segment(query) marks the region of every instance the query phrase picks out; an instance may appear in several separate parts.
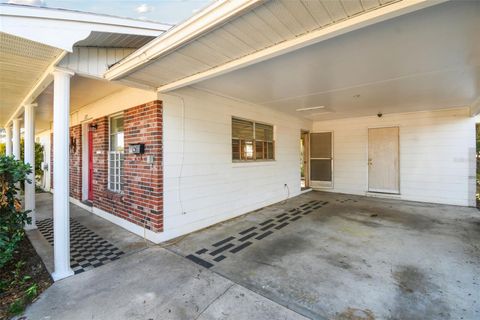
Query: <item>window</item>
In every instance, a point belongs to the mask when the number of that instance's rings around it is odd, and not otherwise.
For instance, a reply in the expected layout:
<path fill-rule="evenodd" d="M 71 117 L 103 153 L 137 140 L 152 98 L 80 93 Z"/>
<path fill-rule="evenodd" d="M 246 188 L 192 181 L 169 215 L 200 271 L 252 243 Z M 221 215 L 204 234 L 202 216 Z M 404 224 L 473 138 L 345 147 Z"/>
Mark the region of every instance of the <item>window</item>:
<path fill-rule="evenodd" d="M 274 150 L 273 127 L 274 126 L 236 118 L 232 118 L 232 160 L 237 161 L 274 160 Z"/>
<path fill-rule="evenodd" d="M 118 115 L 110 117 L 109 136 L 109 173 L 108 184 L 109 190 L 116 192 L 120 192 L 123 190 L 124 162 L 124 122 L 123 115 Z"/>

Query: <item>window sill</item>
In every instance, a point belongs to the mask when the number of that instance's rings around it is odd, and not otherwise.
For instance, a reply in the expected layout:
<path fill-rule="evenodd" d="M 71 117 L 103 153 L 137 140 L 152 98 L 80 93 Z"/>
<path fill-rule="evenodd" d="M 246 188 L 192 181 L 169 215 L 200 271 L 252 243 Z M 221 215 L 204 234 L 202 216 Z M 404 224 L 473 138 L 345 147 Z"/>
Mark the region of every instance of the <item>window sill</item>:
<path fill-rule="evenodd" d="M 109 189 L 107 189 L 106 194 L 107 198 L 113 200 L 123 200 L 124 192 L 122 191 L 116 192 L 118 191 L 113 191 Z"/>
<path fill-rule="evenodd" d="M 241 161 L 235 162 L 235 160 L 232 164 L 232 168 L 254 167 L 274 166 L 276 164 L 276 160 L 265 160 L 261 161 Z"/>

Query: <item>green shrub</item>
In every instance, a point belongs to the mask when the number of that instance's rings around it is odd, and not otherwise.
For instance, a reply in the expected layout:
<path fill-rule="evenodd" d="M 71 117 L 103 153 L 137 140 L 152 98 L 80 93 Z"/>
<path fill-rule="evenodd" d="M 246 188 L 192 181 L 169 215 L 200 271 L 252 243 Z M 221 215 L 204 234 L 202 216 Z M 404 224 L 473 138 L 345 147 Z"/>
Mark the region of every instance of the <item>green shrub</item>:
<path fill-rule="evenodd" d="M 41 163 L 44 159 L 43 158 L 44 147 L 39 143 L 35 142 L 35 175 L 38 179 L 42 177 L 43 175 L 43 171 L 41 167 Z M 21 139 L 20 144 L 20 159 L 24 161 L 24 139 Z"/>
<path fill-rule="evenodd" d="M 17 197 L 17 189 L 15 185 L 20 182 L 25 180 L 28 174 L 32 172 L 31 166 L 15 159 L 10 156 L 0 156 L 0 188 L 1 192 L 0 201 L 0 269 L 13 258 L 12 256 L 18 244 L 23 238 L 25 234 L 24 229 L 25 223 L 30 223 L 30 219 L 27 215 L 29 211 L 22 211 L 22 207 L 20 201 Z"/>
<path fill-rule="evenodd" d="M 44 158 L 43 151 L 44 153 L 44 148 L 40 143 L 36 142 L 35 143 L 35 175 L 39 180 L 43 175 L 43 171 L 41 167 L 41 164 L 43 160 L 44 162 Z M 6 147 L 5 143 L 0 143 L 0 156 L 5 156 L 6 154 Z M 24 139 L 21 139 L 20 153 L 21 153 L 20 157 L 23 161 L 24 157 Z"/>

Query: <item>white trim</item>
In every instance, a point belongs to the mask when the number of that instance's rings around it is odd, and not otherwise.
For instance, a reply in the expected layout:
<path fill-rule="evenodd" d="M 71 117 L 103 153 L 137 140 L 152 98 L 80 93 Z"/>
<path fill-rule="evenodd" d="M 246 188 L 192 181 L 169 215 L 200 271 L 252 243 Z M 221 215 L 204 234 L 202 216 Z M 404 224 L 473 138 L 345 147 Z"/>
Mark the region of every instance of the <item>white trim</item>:
<path fill-rule="evenodd" d="M 314 160 L 331 160 L 331 181 L 326 181 L 312 180 L 311 175 L 312 171 L 311 169 L 312 167 L 310 162 L 309 165 L 309 172 L 310 178 L 309 176 L 310 187 L 317 190 L 334 189 L 334 130 L 328 131 L 313 131 L 309 132 L 309 156 L 308 154 L 309 161 Z M 331 158 L 312 158 L 311 153 L 311 140 L 312 142 L 311 135 L 313 134 L 317 134 L 320 133 L 331 133 Z"/>
<path fill-rule="evenodd" d="M 6 33 L 67 51 L 72 52 L 74 44 L 89 37 L 92 32 L 100 32 L 155 37 L 159 36 L 167 30 L 171 28 L 171 25 L 162 24 L 125 18 L 69 10 L 30 6 L 6 4 L 1 4 L 0 7 L 0 31 Z"/>
<path fill-rule="evenodd" d="M 89 130 L 89 126 L 92 121 L 93 120 L 89 120 L 82 123 L 81 122 L 82 138 L 82 153 L 81 157 L 82 165 L 82 196 L 81 196 L 83 201 L 88 199 L 88 190 L 89 168 L 88 153 L 89 147 L 88 138 Z"/>
<path fill-rule="evenodd" d="M 175 50 L 189 42 L 203 35 L 233 18 L 240 15 L 265 1 L 261 0 L 221 0 L 215 2 L 186 21 L 173 28 L 163 35 L 155 39 L 123 60 L 123 61 L 113 67 L 105 73 L 105 77 L 109 80 L 116 80 L 136 70 L 152 60 L 169 53 Z"/>
<path fill-rule="evenodd" d="M 314 190 L 312 187 L 307 187 L 306 189 L 302 190 L 300 190 L 300 194 L 302 194 L 310 192 Z M 322 190 L 321 188 L 320 190 Z"/>
<path fill-rule="evenodd" d="M 372 192 L 366 191 L 364 196 L 378 198 L 392 199 L 396 199 L 406 201 L 413 201 L 411 200 L 407 200 L 402 198 L 401 194 L 395 193 L 384 193 Z"/>
<path fill-rule="evenodd" d="M 122 177 L 120 173 L 122 170 L 121 166 L 118 167 L 119 171 L 118 182 L 117 180 L 114 185 L 112 189 L 111 182 L 111 163 L 112 165 L 111 156 L 115 154 L 114 166 L 113 171 L 116 172 L 117 166 L 117 160 L 120 164 L 121 160 L 120 159 L 122 154 L 125 158 L 125 151 L 112 151 L 111 148 L 112 129 L 111 127 L 112 119 L 120 118 L 125 119 L 124 111 L 120 111 L 122 112 L 115 113 L 108 116 L 108 162 L 107 169 L 108 167 L 107 178 L 107 189 L 115 193 L 119 193 L 119 194 L 123 192 Z M 118 184 L 119 185 L 118 189 L 114 186 Z M 123 133 L 125 133 L 125 128 L 123 128 Z M 116 181 L 117 177 L 115 173 Z"/>
<path fill-rule="evenodd" d="M 263 61 L 300 49 L 313 44 L 318 43 L 355 30 L 415 11 L 448 1 L 449 0 L 404 0 L 364 13 L 341 22 L 335 23 L 330 26 L 313 31 L 289 40 L 226 63 L 208 70 L 191 75 L 179 80 L 168 83 L 157 88 L 158 91 L 164 93 L 230 72 Z M 147 63 L 151 60 L 159 57 L 160 54 L 155 54 L 159 49 L 155 47 L 150 52 L 146 51 L 138 51 L 146 54 L 143 58 L 137 54 L 138 58 L 135 67 L 127 60 L 118 64 L 104 75 L 109 79 L 116 79 L 125 76 L 139 68 L 143 64 Z M 164 38 L 160 36 L 158 43 Z"/>
<path fill-rule="evenodd" d="M 166 234 L 165 232 L 160 232 L 158 233 L 151 231 L 131 222 L 93 206 L 86 205 L 77 199 L 70 197 L 70 202 L 75 205 L 108 221 L 126 230 L 135 234 L 152 242 L 157 244 L 174 238 L 174 236 Z"/>
<path fill-rule="evenodd" d="M 72 22 L 77 22 L 90 25 L 95 24 L 126 29 L 134 28 L 143 31 L 142 33 L 148 34 L 153 31 L 155 32 L 150 35 L 154 35 L 159 31 L 166 31 L 173 26 L 170 24 L 162 23 L 115 16 L 111 15 L 101 14 L 64 9 L 31 6 L 2 3 L 0 6 L 1 16 L 8 16 L 20 18 L 27 18 Z"/>
<path fill-rule="evenodd" d="M 71 203 L 82 208 L 83 209 L 91 213 L 93 213 L 93 207 L 91 206 L 89 206 L 83 203 L 77 199 L 74 198 L 70 196 L 69 199 Z"/>

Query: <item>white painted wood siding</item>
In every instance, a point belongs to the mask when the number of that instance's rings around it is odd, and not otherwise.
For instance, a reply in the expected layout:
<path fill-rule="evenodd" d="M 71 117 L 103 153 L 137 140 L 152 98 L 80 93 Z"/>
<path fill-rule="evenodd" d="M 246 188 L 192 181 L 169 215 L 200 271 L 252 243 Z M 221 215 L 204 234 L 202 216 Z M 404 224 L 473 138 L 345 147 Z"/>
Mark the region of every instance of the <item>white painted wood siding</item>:
<path fill-rule="evenodd" d="M 366 117 L 314 122 L 312 131 L 334 131 L 334 188 L 325 190 L 336 192 L 363 195 L 368 189 L 368 128 L 394 126 L 400 126 L 400 199 L 459 205 L 475 205 L 475 120 L 469 116 L 469 108 L 457 109 L 389 115 L 381 117 Z"/>
<path fill-rule="evenodd" d="M 103 75 L 108 68 L 136 50 L 133 48 L 112 48 L 90 47 L 74 47 L 73 52 L 66 55 L 59 64 L 59 66 L 69 69 L 83 76 L 99 78 L 103 79 Z"/>
<path fill-rule="evenodd" d="M 182 96 L 165 95 L 160 98 L 164 103 L 164 219 L 165 229 L 169 234 L 169 238 L 194 231 L 282 200 L 287 198 L 288 192 L 284 185 L 288 185 L 290 197 L 300 194 L 300 129 L 311 129 L 311 123 L 261 106 L 248 104 L 217 96 L 194 89 L 186 89 L 176 93 Z M 232 116 L 273 124 L 276 147 L 275 162 L 232 163 L 231 146 L 231 120 Z M 185 108 L 184 114 L 185 132 L 182 128 L 183 101 Z"/>

